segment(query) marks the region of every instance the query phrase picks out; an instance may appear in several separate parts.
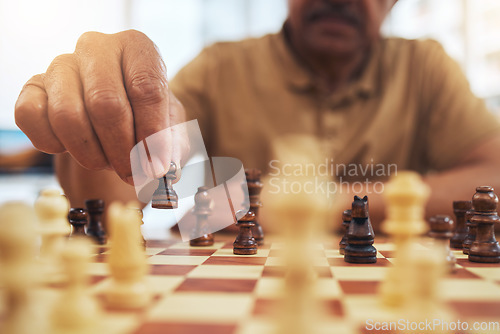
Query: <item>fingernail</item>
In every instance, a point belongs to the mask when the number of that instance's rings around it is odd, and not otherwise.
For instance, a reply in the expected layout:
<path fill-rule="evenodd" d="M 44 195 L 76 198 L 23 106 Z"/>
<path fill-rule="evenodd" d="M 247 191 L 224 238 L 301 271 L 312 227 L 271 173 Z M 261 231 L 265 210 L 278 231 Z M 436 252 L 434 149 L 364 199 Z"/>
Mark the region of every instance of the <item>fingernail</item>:
<path fill-rule="evenodd" d="M 162 161 L 156 156 L 152 156 L 151 159 L 151 164 L 153 171 L 154 176 L 157 178 L 159 178 L 165 175 L 166 173 L 166 169 Z"/>

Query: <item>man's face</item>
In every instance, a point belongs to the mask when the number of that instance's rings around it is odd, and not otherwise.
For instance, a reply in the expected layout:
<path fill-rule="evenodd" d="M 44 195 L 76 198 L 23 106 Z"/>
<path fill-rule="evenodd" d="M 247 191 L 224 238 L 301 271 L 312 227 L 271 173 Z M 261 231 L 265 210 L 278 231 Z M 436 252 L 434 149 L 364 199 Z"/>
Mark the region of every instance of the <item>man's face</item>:
<path fill-rule="evenodd" d="M 397 0 L 288 0 L 289 10 L 288 18 L 290 30 L 294 39 L 300 41 L 300 45 L 306 49 L 305 51 L 332 56 L 348 56 L 367 48 L 379 38 L 381 24 L 388 13 Z"/>

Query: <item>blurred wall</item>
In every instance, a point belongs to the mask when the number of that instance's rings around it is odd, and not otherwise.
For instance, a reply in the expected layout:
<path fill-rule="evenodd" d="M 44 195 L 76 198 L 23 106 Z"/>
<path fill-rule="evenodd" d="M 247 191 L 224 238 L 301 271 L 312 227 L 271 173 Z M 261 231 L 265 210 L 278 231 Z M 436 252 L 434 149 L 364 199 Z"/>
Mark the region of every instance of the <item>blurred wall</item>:
<path fill-rule="evenodd" d="M 34 74 L 43 72 L 57 54 L 72 52 L 78 38 L 83 32 L 91 30 L 112 33 L 131 28 L 143 31 L 157 44 L 167 64 L 168 76 L 171 77 L 206 45 L 221 40 L 236 40 L 250 36 L 257 36 L 279 30 L 287 14 L 286 0 L 56 0 L 0 0 L 0 128 L 15 128 L 13 113 L 15 100 L 24 83 Z M 500 105 L 500 8 L 500 0 L 400 0 L 384 25 L 383 34 L 408 38 L 434 38 L 441 42 L 449 53 L 459 62 L 470 79 L 473 90 L 488 101 L 494 110 Z"/>

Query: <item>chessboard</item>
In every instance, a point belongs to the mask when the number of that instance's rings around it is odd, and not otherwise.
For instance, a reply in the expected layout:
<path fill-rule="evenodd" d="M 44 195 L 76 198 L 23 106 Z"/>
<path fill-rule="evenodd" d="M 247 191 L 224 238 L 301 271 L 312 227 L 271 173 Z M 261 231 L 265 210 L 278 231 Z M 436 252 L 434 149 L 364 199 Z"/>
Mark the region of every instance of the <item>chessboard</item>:
<path fill-rule="evenodd" d="M 240 256 L 233 254 L 232 241 L 218 239 L 212 247 L 193 247 L 178 240 L 148 241 L 146 251 L 150 268 L 146 281 L 154 296 L 147 307 L 130 311 L 117 310 L 105 307 L 99 333 L 114 334 L 200 334 L 255 334 L 276 333 L 277 313 L 281 306 L 285 268 L 281 255 L 282 243 L 268 241 L 260 247 L 256 255 Z M 378 251 L 376 264 L 347 264 L 338 250 L 338 238 L 317 245 L 314 267 L 317 273 L 315 288 L 318 302 L 325 315 L 319 328 L 321 333 L 365 333 L 378 332 L 365 328 L 375 319 L 395 319 L 392 311 L 382 306 L 377 295 L 378 288 L 393 261 L 394 245 L 377 237 L 375 245 Z M 461 251 L 453 251 L 457 258 L 458 270 L 442 279 L 440 290 L 444 303 L 454 321 L 467 322 L 470 328 L 474 323 L 489 324 L 490 330 L 450 331 L 464 333 L 500 333 L 500 264 L 485 264 L 469 262 Z M 89 268 L 90 282 L 89 293 L 102 300 L 111 280 L 107 263 L 108 253 L 104 247 L 103 252 L 94 256 Z M 49 284 L 37 289 L 38 300 L 45 302 L 47 311 L 62 288 L 61 284 Z M 0 309 L 0 314 L 5 313 L 6 309 Z"/>

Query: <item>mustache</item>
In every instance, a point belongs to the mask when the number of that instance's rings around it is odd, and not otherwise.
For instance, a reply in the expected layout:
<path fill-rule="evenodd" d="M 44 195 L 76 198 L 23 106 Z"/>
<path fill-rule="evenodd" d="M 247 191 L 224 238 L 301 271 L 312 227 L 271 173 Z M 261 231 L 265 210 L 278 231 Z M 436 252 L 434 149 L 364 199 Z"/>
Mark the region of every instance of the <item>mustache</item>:
<path fill-rule="evenodd" d="M 308 22 L 313 22 L 319 19 L 325 18 L 340 19 L 344 20 L 355 26 L 360 26 L 362 22 L 362 18 L 361 18 L 359 13 L 354 9 L 352 5 L 345 3 L 341 3 L 323 2 L 322 7 L 315 8 L 308 12 L 305 17 Z"/>

